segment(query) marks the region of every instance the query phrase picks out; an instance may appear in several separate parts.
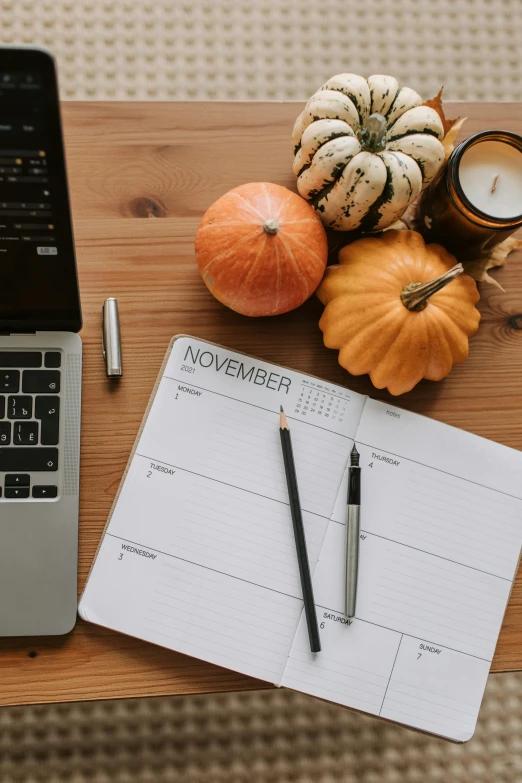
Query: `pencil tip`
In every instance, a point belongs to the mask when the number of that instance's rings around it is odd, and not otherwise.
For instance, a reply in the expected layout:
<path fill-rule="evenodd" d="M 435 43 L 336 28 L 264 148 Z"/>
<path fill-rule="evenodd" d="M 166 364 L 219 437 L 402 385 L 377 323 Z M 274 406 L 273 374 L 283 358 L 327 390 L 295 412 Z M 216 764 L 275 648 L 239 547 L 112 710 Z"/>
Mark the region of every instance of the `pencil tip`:
<path fill-rule="evenodd" d="M 289 429 L 288 424 L 282 405 L 280 407 L 280 428 L 283 429 Z"/>
<path fill-rule="evenodd" d="M 280 411 L 283 412 L 284 412 L 283 407 L 284 406 L 280 405 Z"/>
<path fill-rule="evenodd" d="M 359 461 L 360 455 L 356 447 L 355 443 L 354 441 L 353 447 L 350 453 L 350 465 L 353 467 L 358 467 L 359 465 Z"/>

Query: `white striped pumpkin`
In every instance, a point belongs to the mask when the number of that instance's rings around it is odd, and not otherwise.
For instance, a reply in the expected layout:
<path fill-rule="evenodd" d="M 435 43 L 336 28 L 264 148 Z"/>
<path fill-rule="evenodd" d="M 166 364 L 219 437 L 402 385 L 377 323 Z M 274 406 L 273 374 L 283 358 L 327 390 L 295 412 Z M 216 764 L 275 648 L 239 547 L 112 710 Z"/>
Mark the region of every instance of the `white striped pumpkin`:
<path fill-rule="evenodd" d="M 441 119 L 435 110 L 422 104 L 422 99 L 413 89 L 401 86 L 393 76 L 373 75 L 366 79 L 358 75 L 345 73 L 333 77 L 313 95 L 296 121 L 293 132 L 294 163 L 298 192 L 314 206 L 325 226 L 338 230 L 378 231 L 394 223 L 436 175 L 444 161 L 443 137 L 444 131 Z"/>

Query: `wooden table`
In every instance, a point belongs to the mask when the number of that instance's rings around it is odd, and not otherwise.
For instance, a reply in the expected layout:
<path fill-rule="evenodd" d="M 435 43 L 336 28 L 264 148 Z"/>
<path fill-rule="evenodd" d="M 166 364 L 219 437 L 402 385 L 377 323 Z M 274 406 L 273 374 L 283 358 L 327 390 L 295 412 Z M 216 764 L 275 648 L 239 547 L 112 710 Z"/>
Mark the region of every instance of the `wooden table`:
<path fill-rule="evenodd" d="M 382 400 L 390 398 L 373 388 L 366 377 L 353 378 L 338 366 L 335 352 L 324 349 L 317 324 L 322 306 L 313 298 L 298 310 L 279 318 L 247 319 L 227 310 L 211 297 L 198 275 L 193 252 L 194 236 L 203 211 L 226 190 L 248 181 L 273 181 L 294 189 L 290 129 L 301 107 L 298 103 L 66 103 L 63 111 L 84 318 L 84 359 L 79 587 L 82 588 L 170 336 L 182 331 L 306 371 Z M 254 689 L 269 686 L 239 674 L 81 622 L 65 637 L 0 640 L 1 705 Z M 522 447 L 522 254 L 511 257 L 507 268 L 494 273 L 507 292 L 488 286 L 481 286 L 482 326 L 471 342 L 470 358 L 441 383 L 424 382 L 399 400 L 401 405 L 516 448 Z M 121 382 L 106 380 L 101 353 L 100 311 L 103 300 L 110 295 L 119 298 L 125 371 Z M 491 670 L 495 672 L 522 668 L 522 574 L 518 574 Z M 522 132 L 522 107 L 512 104 L 455 104 L 448 108 L 448 116 L 467 115 L 466 134 L 495 127 Z"/>

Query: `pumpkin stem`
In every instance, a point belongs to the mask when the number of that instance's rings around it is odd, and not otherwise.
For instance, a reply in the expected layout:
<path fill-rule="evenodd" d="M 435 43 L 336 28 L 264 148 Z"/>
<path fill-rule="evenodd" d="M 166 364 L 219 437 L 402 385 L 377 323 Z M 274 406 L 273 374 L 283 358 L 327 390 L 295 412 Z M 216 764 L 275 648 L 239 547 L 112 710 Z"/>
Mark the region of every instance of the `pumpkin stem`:
<path fill-rule="evenodd" d="M 364 150 L 371 152 L 378 152 L 385 149 L 386 118 L 379 113 L 374 113 L 368 117 L 364 125 L 358 133 L 358 138 Z"/>
<path fill-rule="evenodd" d="M 464 269 L 462 263 L 458 263 L 446 272 L 433 280 L 425 283 L 416 283 L 412 282 L 404 286 L 400 296 L 402 303 L 411 311 L 421 311 L 427 306 L 429 298 L 444 287 L 450 282 L 463 273 Z"/>
<path fill-rule="evenodd" d="M 268 218 L 263 224 L 263 229 L 267 234 L 271 235 L 275 235 L 279 229 L 279 225 L 278 221 L 274 218 Z"/>

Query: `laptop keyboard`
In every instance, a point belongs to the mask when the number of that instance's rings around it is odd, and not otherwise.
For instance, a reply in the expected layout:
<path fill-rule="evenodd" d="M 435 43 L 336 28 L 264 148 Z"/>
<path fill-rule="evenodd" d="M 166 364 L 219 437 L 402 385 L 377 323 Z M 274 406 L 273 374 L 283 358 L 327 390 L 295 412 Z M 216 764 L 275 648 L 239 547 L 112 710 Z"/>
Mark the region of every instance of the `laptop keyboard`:
<path fill-rule="evenodd" d="M 57 351 L 0 351 L 0 473 L 5 473 L 3 487 L 0 483 L 0 496 L 11 500 L 30 498 L 44 499 L 57 497 L 58 492 L 56 479 L 52 476 L 58 469 L 58 455 L 60 411 L 61 365 L 61 353 Z M 43 483 L 40 476 L 35 484 L 32 474 L 44 472 L 49 473 L 49 481 Z"/>

